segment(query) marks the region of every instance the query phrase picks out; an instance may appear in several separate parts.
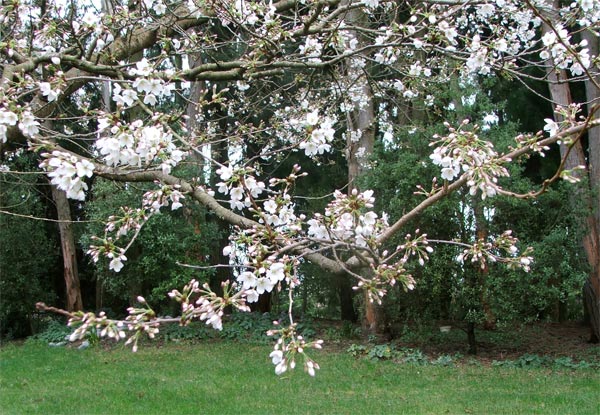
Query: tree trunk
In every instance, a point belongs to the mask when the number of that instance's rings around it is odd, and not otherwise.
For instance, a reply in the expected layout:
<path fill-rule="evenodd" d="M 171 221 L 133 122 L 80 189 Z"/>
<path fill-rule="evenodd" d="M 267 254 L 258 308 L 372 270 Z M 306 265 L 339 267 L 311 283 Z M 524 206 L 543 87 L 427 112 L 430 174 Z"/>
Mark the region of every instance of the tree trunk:
<path fill-rule="evenodd" d="M 96 310 L 100 310 L 104 307 L 103 304 L 104 291 L 103 282 L 103 278 L 97 274 L 96 278 L 95 291 L 95 308 Z"/>
<path fill-rule="evenodd" d="M 488 330 L 492 330 L 496 328 L 496 318 L 493 312 L 489 299 L 487 287 L 487 279 L 489 272 L 489 268 L 487 262 L 483 266 L 479 265 L 477 267 L 477 273 L 478 277 L 476 281 L 477 287 L 479 291 L 479 298 L 485 319 L 483 323 L 484 329 Z M 483 205 L 481 200 L 475 197 L 473 205 L 476 231 L 476 238 L 484 241 L 488 239 L 488 228 Z"/>
<path fill-rule="evenodd" d="M 586 319 L 589 323 L 592 329 L 589 342 L 594 343 L 598 343 L 600 338 L 596 331 L 600 324 L 600 316 L 599 307 L 594 307 L 590 305 L 597 304 L 597 296 L 596 292 L 593 287 L 589 278 L 585 284 L 583 289 L 584 303 L 586 314 Z"/>
<path fill-rule="evenodd" d="M 358 189 L 357 183 L 357 179 L 364 171 L 366 167 L 366 162 L 373 150 L 375 138 L 375 119 L 373 106 L 372 91 L 365 78 L 362 88 L 365 97 L 369 97 L 366 104 L 362 107 L 358 107 L 348 117 L 347 157 L 348 169 L 348 191 L 351 193 L 353 189 Z M 368 332 L 373 333 L 380 333 L 383 329 L 381 322 L 381 311 L 376 303 L 370 302 L 366 290 L 364 293 L 364 304 L 365 312 L 363 325 Z M 340 291 L 340 299 L 342 299 L 343 290 L 351 289 L 351 281 L 349 276 L 342 284 Z M 353 308 L 353 302 L 342 304 L 342 309 L 348 309 Z M 360 132 L 360 138 L 354 142 L 353 137 L 356 132 Z M 345 301 L 351 301 L 353 297 L 349 296 Z"/>
<path fill-rule="evenodd" d="M 348 192 L 351 193 L 354 189 L 358 189 L 357 179 L 364 172 L 368 158 L 372 154 L 375 138 L 375 120 L 372 95 L 371 89 L 366 79 L 362 78 L 363 86 L 362 84 L 363 96 L 368 97 L 363 107 L 357 107 L 352 113 L 348 114 L 347 147 L 348 183 L 349 181 Z M 364 295 L 365 312 L 363 325 L 371 333 L 379 332 L 381 326 L 379 317 L 381 313 L 377 304 L 370 302 L 365 290 Z M 346 295 L 352 286 L 351 278 L 349 275 L 340 286 L 340 300 L 343 300 L 342 306 L 342 310 L 346 310 L 345 316 L 353 316 L 357 313 L 353 312 L 354 307 L 351 295 Z M 355 141 L 357 133 L 361 136 Z"/>
<path fill-rule="evenodd" d="M 341 319 L 345 321 L 355 322 L 358 320 L 358 316 L 354 306 L 354 292 L 350 283 L 350 277 L 346 275 L 342 275 L 338 280 L 338 291 L 340 303 L 341 310 Z"/>
<path fill-rule="evenodd" d="M 573 203 L 577 204 L 582 202 L 589 212 L 584 219 L 587 233 L 583 238 L 582 244 L 590 267 L 588 294 L 584 296 L 585 306 L 591 316 L 600 314 L 600 247 L 598 223 L 599 198 L 591 195 L 589 187 L 571 193 Z M 549 58 L 546 63 L 550 95 L 554 104 L 567 107 L 572 101 L 566 72 L 555 67 L 553 59 Z M 590 160 L 587 171 L 580 174 L 583 178 L 587 177 L 592 188 L 599 185 L 600 139 L 600 128 L 596 127 L 588 131 Z M 560 147 L 561 157 L 565 158 L 565 169 L 572 169 L 578 166 L 586 166 L 586 160 L 582 142 L 578 140 L 572 145 L 567 155 L 568 147 L 564 142 Z M 585 84 L 590 111 L 600 95 L 596 84 L 589 79 Z M 597 341 L 600 337 L 600 327 L 597 320 L 591 319 L 591 341 Z M 591 54 L 598 55 L 598 39 L 584 31 L 584 37 L 587 37 L 590 45 Z M 562 116 L 555 114 L 555 122 L 562 122 Z M 545 33 L 552 30 L 547 24 L 542 28 Z M 553 1 L 553 7 L 557 9 L 557 2 Z M 599 80 L 597 73 L 594 79 Z"/>
<path fill-rule="evenodd" d="M 363 324 L 363 328 L 366 333 L 373 334 L 383 334 L 385 330 L 385 325 L 383 324 L 382 311 L 380 306 L 374 302 L 371 302 L 366 291 L 364 291 L 364 298 L 365 306 Z"/>
<path fill-rule="evenodd" d="M 353 189 L 357 188 L 356 180 L 366 169 L 368 159 L 373 151 L 375 139 L 375 118 L 373 105 L 373 94 L 371 88 L 366 79 L 361 78 L 363 83 L 362 88 L 363 96 L 368 97 L 367 102 L 362 106 L 358 106 L 352 113 L 348 115 L 347 153 L 349 192 Z M 359 139 L 352 139 L 357 136 L 351 133 L 360 133 Z"/>
<path fill-rule="evenodd" d="M 104 307 L 103 303 L 104 291 L 104 280 L 105 276 L 100 274 L 96 270 L 95 293 L 95 310 L 100 310 Z M 102 98 L 102 107 L 105 112 L 110 113 L 112 105 L 112 90 L 110 81 L 104 81 L 101 88 Z M 101 0 L 101 4 L 102 12 L 109 16 L 115 12 L 111 0 Z M 109 134 L 106 130 L 102 134 Z"/>
<path fill-rule="evenodd" d="M 357 77 L 351 81 L 355 88 L 361 88 L 364 99 L 357 103 L 352 111 L 347 112 L 346 147 L 346 155 L 348 170 L 348 192 L 351 193 L 354 189 L 358 189 L 357 178 L 362 174 L 366 167 L 366 163 L 373 150 L 375 137 L 375 115 L 372 89 L 362 71 L 355 68 L 346 68 L 347 72 L 342 75 L 348 78 Z M 342 319 L 355 319 L 356 313 L 354 306 L 352 288 L 352 276 L 346 274 L 344 279 L 339 282 L 339 295 L 341 303 Z M 363 326 L 373 333 L 378 326 L 378 317 L 380 313 L 374 303 L 369 302 L 366 291 L 364 294 L 365 312 Z M 368 21 L 363 12 L 357 9 L 352 9 L 347 13 L 345 21 L 350 25 L 359 27 L 368 25 Z M 353 34 L 361 44 L 360 34 L 356 30 Z M 348 0 L 344 0 L 343 4 L 348 4 Z"/>
<path fill-rule="evenodd" d="M 589 251 L 588 258 L 591 268 L 590 278 L 586 287 L 587 293 L 584 297 L 585 305 L 591 318 L 591 341 L 596 343 L 600 341 L 600 125 L 588 130 L 589 160 L 589 183 L 592 191 L 590 196 L 592 213 L 591 218 L 587 220 L 591 230 L 588 243 L 590 247 L 585 251 Z M 600 71 L 596 68 L 592 79 L 588 79 L 585 83 L 586 96 L 588 104 L 588 113 L 595 112 L 600 104 Z M 597 57 L 600 55 L 600 39 L 589 30 L 585 30 L 582 35 L 584 39 L 588 41 L 590 55 Z"/>
<path fill-rule="evenodd" d="M 52 196 L 56 207 L 63 259 L 65 284 L 66 288 L 66 307 L 67 311 L 78 311 L 83 309 L 81 292 L 77 266 L 76 250 L 74 241 L 74 237 L 71 220 L 71 215 L 69 202 L 64 191 L 60 190 L 53 185 L 51 187 Z"/>
<path fill-rule="evenodd" d="M 468 322 L 467 325 L 467 333 L 469 349 L 468 350 L 468 354 L 475 355 L 477 354 L 477 347 L 475 333 L 475 323 L 473 322 Z"/>

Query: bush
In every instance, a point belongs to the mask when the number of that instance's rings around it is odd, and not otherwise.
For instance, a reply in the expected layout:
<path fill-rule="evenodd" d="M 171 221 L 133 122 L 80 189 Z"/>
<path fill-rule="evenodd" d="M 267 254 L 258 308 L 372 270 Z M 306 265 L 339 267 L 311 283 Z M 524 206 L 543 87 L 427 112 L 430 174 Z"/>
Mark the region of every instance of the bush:
<path fill-rule="evenodd" d="M 72 332 L 71 328 L 66 325 L 63 321 L 49 320 L 45 329 L 29 338 L 31 340 L 35 340 L 43 342 L 49 344 L 54 344 L 61 343 L 67 341 L 68 337 Z"/>
<path fill-rule="evenodd" d="M 274 338 L 267 336 L 266 332 L 274 327 L 273 321 L 279 319 L 275 315 L 268 313 L 254 313 L 236 312 L 224 318 L 223 330 L 217 331 L 209 327 L 203 322 L 195 321 L 186 326 L 180 326 L 176 324 L 162 326 L 157 338 L 167 341 L 196 341 L 219 338 L 239 342 L 244 342 L 258 344 L 268 344 L 272 342 Z M 306 338 L 311 338 L 315 335 L 315 331 L 312 326 L 311 322 L 307 320 L 297 323 L 297 332 Z M 286 324 L 283 318 L 280 324 Z"/>

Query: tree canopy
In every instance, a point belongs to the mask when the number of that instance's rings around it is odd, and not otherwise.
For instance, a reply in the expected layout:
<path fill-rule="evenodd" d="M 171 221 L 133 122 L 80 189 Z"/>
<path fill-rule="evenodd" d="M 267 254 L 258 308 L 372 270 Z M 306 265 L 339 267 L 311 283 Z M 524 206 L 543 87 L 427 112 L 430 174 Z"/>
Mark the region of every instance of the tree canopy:
<path fill-rule="evenodd" d="M 245 311 L 265 293 L 283 289 L 289 293 L 290 325 L 270 331 L 278 338 L 271 356 L 278 375 L 295 366 L 295 356 L 312 347 L 321 348 L 321 341 L 308 342 L 296 333 L 292 314 L 293 292 L 303 283 L 299 265 L 309 262 L 333 275 L 342 275 L 366 295 L 367 304 L 378 304 L 395 284 L 411 291 L 419 282 L 416 276 L 440 245 L 459 247 L 458 268 L 473 263 L 485 270 L 491 262 L 528 271 L 534 258 L 509 228 L 490 233 L 475 223 L 476 237 L 439 239 L 427 236 L 436 230 L 412 227 L 428 208 L 459 192 L 475 216 L 499 196 L 533 199 L 559 179 L 598 185 L 598 108 L 600 3 L 592 1 L 508 0 L 437 0 L 417 2 L 374 0 L 231 0 L 59 2 L 30 0 L 4 2 L 1 7 L 0 52 L 2 75 L 0 94 L 0 149 L 5 156 L 33 152 L 53 187 L 82 206 L 100 182 L 147 183 L 138 206 L 123 207 L 109 216 L 86 252 L 116 273 L 126 268 L 131 248 L 149 220 L 164 209 L 185 209 L 180 222 L 168 220 L 157 226 L 172 227 L 202 215 L 215 215 L 229 225 L 230 237 L 222 258 L 232 277 L 218 289 L 192 279 L 183 289 L 170 291 L 169 296 L 181 304 L 181 317 L 161 320 L 142 296 L 125 321 L 109 320 L 105 314 L 71 313 L 75 339 L 96 327 L 105 335 L 135 344 L 142 334 L 154 335 L 160 322 L 199 319 L 219 330 L 226 307 Z M 493 78 L 534 91 L 544 84 L 556 115 L 536 122 L 544 131 L 514 134 L 510 141 L 489 129 L 503 121 L 499 110 L 470 111 L 471 103 L 492 94 L 484 84 Z M 360 180 L 374 168 L 376 145 L 400 153 L 416 131 L 428 143 L 412 166 L 405 162 L 406 176 L 426 167 L 435 174 L 390 214 L 377 209 L 377 194 Z M 511 188 L 511 166 L 524 157 L 546 155 L 560 142 L 562 163 L 540 184 Z M 331 163 L 345 164 L 347 178 L 316 195 L 300 182 L 330 171 Z M 597 200 L 585 195 L 592 233 L 587 246 L 598 248 Z M 557 98 L 565 85 L 585 90 L 582 100 Z M 600 293 L 598 257 L 590 254 L 592 288 Z M 319 365 L 305 356 L 304 369 L 313 376 Z M 326 205 L 308 207 L 306 197 L 324 197 Z M 584 146 L 589 150 L 578 163 L 570 161 Z M 428 137 L 424 134 L 433 123 L 445 126 Z M 458 108 L 468 108 L 460 119 L 448 114 Z"/>

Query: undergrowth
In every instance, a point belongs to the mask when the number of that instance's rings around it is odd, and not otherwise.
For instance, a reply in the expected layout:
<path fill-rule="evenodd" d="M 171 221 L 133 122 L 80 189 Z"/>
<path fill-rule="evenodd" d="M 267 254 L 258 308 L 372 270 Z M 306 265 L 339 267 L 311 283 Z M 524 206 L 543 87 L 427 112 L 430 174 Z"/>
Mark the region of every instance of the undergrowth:
<path fill-rule="evenodd" d="M 420 349 L 404 347 L 398 348 L 393 344 L 381 344 L 371 345 L 353 344 L 345 351 L 355 357 L 360 357 L 372 360 L 392 360 L 397 362 L 422 366 L 432 365 L 437 366 L 453 366 L 458 363 L 480 365 L 478 361 L 472 358 L 465 360 L 463 355 L 459 353 L 453 355 L 443 354 L 435 358 L 431 358 L 425 355 Z M 559 370 L 570 369 L 600 369 L 600 360 L 587 361 L 583 360 L 576 361 L 571 357 L 560 357 L 540 356 L 536 354 L 525 354 L 514 360 L 493 360 L 491 365 L 495 367 L 518 368 L 543 368 Z"/>
<path fill-rule="evenodd" d="M 168 324 L 161 326 L 156 339 L 148 342 L 150 345 L 153 341 L 176 342 L 192 342 L 205 340 L 218 339 L 257 344 L 269 344 L 274 340 L 265 333 L 274 327 L 273 321 L 278 320 L 281 326 L 288 324 L 287 317 L 278 316 L 267 313 L 234 313 L 225 317 L 222 331 L 215 330 L 202 322 L 196 321 L 184 326 L 176 324 Z M 29 338 L 29 341 L 38 341 L 53 345 L 63 345 L 72 331 L 66 324 L 52 319 L 41 332 Z M 316 333 L 310 320 L 306 320 L 297 323 L 296 328 L 300 334 L 309 339 L 314 338 Z M 92 333 L 86 337 L 93 344 L 98 343 L 98 337 Z M 105 342 L 112 342 L 105 339 Z"/>

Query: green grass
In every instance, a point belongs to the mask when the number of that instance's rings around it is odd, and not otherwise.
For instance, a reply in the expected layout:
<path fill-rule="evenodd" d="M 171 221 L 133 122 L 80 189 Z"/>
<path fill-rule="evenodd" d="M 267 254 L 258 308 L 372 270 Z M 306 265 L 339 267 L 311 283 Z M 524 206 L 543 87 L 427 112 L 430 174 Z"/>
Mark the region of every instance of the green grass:
<path fill-rule="evenodd" d="M 197 344 L 171 344 L 158 348 L 151 345 L 143 347 L 135 354 L 121 347 L 108 351 L 98 348 L 84 350 L 53 348 L 36 343 L 21 345 L 7 345 L 0 349 L 0 414 L 237 414 L 460 414 L 599 414 L 600 378 L 595 370 L 557 371 L 537 369 L 516 369 L 470 366 L 449 367 L 400 365 L 389 361 L 373 361 L 353 358 L 347 354 L 312 353 L 322 368 L 314 379 L 305 375 L 301 369 L 277 378 L 268 357 L 270 348 L 230 342 L 206 342 Z"/>

